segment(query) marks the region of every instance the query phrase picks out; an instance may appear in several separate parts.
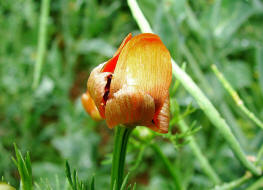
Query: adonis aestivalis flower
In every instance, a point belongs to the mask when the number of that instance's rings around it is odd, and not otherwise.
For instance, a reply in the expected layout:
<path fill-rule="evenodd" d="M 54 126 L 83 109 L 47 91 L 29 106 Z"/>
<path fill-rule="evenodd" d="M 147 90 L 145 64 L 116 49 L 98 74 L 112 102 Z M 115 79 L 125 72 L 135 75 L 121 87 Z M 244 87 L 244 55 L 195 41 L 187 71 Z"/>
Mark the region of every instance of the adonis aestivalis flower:
<path fill-rule="evenodd" d="M 82 102 L 87 112 L 95 119 L 106 119 L 107 125 L 112 128 L 119 124 L 123 124 L 129 126 L 141 125 L 146 126 L 155 131 L 162 133 L 167 133 L 169 124 L 170 113 L 169 106 L 169 88 L 172 77 L 172 71 L 171 58 L 168 50 L 157 35 L 148 33 L 144 33 L 133 37 L 130 33 L 124 40 L 117 51 L 110 60 L 96 67 L 91 73 L 87 83 L 88 90 L 82 97 Z"/>

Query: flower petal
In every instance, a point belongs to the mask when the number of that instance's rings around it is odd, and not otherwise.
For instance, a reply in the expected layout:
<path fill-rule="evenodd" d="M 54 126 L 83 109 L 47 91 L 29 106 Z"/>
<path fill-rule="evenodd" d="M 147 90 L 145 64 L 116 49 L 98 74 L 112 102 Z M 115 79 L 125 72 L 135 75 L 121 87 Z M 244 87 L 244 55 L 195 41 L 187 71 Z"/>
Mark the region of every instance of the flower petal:
<path fill-rule="evenodd" d="M 156 112 L 160 109 L 168 95 L 168 91 L 171 81 L 172 77 L 172 73 L 171 58 L 169 52 L 164 45 L 158 36 L 154 34 L 141 34 L 132 38 L 124 47 L 120 54 L 114 73 L 111 84 L 109 97 L 111 98 L 116 92 L 123 88 L 129 87 L 131 86 L 150 95 L 150 96 L 154 98 Z"/>
<path fill-rule="evenodd" d="M 153 130 L 157 132 L 163 133 L 167 133 L 168 132 L 170 116 L 170 99 L 168 95 L 164 103 L 161 107 L 159 111 L 155 113 L 155 115 L 153 119 L 153 123 L 146 125 Z"/>
<path fill-rule="evenodd" d="M 82 102 L 82 104 L 88 114 L 95 120 L 102 120 L 102 117 L 101 117 L 99 112 L 93 100 L 88 92 L 87 92 L 83 94 L 81 98 Z"/>
<path fill-rule="evenodd" d="M 122 50 L 127 43 L 132 37 L 132 35 L 130 32 L 123 41 L 122 43 L 111 59 L 108 61 L 107 62 L 101 71 L 104 72 L 109 72 L 113 73 L 115 69 L 119 56 Z"/>
<path fill-rule="evenodd" d="M 119 124 L 123 124 L 130 125 L 128 124 L 139 125 L 145 125 L 145 124 L 150 122 L 154 116 L 155 107 L 153 98 L 149 95 L 145 93 L 134 88 L 125 88 L 118 91 L 118 92 L 114 94 L 113 98 L 109 99 L 107 102 L 105 110 L 106 121 L 109 127 L 112 128 L 117 125 Z"/>
<path fill-rule="evenodd" d="M 87 84 L 88 91 L 91 97 L 94 101 L 102 117 L 105 118 L 105 109 L 104 109 L 106 104 L 107 98 L 105 95 L 107 96 L 109 92 L 109 86 L 107 86 L 107 83 L 109 83 L 111 79 L 112 74 L 108 72 L 100 72 L 100 71 L 103 67 L 105 63 L 103 64 L 101 64 L 95 68 L 93 70 L 91 73 L 89 78 Z"/>

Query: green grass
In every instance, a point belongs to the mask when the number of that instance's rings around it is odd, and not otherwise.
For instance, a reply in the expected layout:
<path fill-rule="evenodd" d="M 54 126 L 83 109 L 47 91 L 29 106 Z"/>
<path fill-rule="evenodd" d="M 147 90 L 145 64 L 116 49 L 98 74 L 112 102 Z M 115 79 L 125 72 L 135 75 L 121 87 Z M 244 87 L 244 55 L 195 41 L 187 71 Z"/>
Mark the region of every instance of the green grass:
<path fill-rule="evenodd" d="M 26 0 L 22 1 L 9 0 L 0 2 L 0 140 L 0 177 L 4 175 L 4 180 L 18 189 L 23 174 L 31 179 L 28 183 L 37 189 L 91 189 L 90 184 L 94 183 L 95 189 L 109 189 L 113 140 L 113 131 L 107 128 L 105 122 L 94 122 L 83 110 L 80 100 L 81 93 L 85 91 L 87 79 L 92 68 L 110 58 L 124 37 L 130 32 L 137 35 L 140 31 L 126 1 L 91 0 L 87 1 L 68 0 L 48 1 L 49 12 L 46 16 L 46 26 L 40 18 L 43 7 L 41 1 Z M 240 0 L 229 1 L 225 0 L 199 1 L 173 0 L 138 0 L 138 4 L 153 31 L 160 36 L 178 65 L 186 64 L 185 71 L 194 81 L 223 117 L 230 128 L 232 133 L 246 155 L 256 159 L 254 163 L 258 169 L 263 169 L 263 131 L 240 108 L 224 88 L 211 68 L 214 64 L 243 102 L 247 110 L 255 115 L 259 120 L 263 121 L 263 22 L 263 3 L 259 0 L 250 1 Z M 217 187 L 222 189 L 234 186 L 238 189 L 260 189 L 262 179 L 252 175 L 234 155 L 224 137 L 217 129 L 198 105 L 197 101 L 184 88 L 183 84 L 174 79 L 171 88 L 171 120 L 170 133 L 166 135 L 158 135 L 147 130 L 137 129 L 132 133 L 128 148 L 126 170 L 131 172 L 126 178 L 122 188 L 134 189 L 135 181 L 137 190 L 152 189 L 175 189 L 176 183 L 183 189 L 208 189 Z M 67 179 L 65 169 L 66 159 L 77 172 L 67 172 Z M 151 144 L 156 144 L 161 151 L 158 157 Z M 46 45 L 46 51 L 41 50 L 41 43 Z M 34 77 L 36 81 L 36 89 L 32 88 Z M 170 171 L 164 166 L 168 164 L 174 170 Z M 175 183 L 173 172 L 180 181 Z M 20 148 L 14 151 L 13 142 Z M 29 164 L 32 169 L 32 179 L 30 176 Z M 41 66 L 34 71 L 37 62 Z M 11 158 L 16 156 L 16 165 Z M 46 34 L 42 32 L 45 27 Z M 71 177 L 72 184 L 68 181 Z M 84 185 L 88 179 L 88 185 Z"/>

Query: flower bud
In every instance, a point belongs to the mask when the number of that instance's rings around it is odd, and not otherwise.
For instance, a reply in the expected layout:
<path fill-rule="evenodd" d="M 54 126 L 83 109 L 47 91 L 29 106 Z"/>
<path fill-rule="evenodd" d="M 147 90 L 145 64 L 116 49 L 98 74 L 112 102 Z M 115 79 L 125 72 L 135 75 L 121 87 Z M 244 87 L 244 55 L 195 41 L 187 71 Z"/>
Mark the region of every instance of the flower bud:
<path fill-rule="evenodd" d="M 171 58 L 169 52 L 157 35 L 145 33 L 132 37 L 130 33 L 124 40 L 118 50 L 110 60 L 96 67 L 91 73 L 87 83 L 88 91 L 86 94 L 88 98 L 83 95 L 82 101 L 86 110 L 93 118 L 98 119 L 98 112 L 100 117 L 106 119 L 107 125 L 112 128 L 119 124 L 130 125 L 141 125 L 146 126 L 155 131 L 162 133 L 167 133 L 168 129 L 170 116 L 169 101 L 169 88 L 172 77 L 172 71 Z"/>

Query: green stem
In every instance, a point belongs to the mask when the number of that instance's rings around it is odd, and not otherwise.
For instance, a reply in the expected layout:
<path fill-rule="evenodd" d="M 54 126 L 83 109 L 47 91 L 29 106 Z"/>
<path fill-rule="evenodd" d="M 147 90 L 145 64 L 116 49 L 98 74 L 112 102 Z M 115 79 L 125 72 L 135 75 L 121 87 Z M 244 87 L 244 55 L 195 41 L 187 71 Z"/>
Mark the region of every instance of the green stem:
<path fill-rule="evenodd" d="M 262 144 L 257 155 L 257 158 L 256 161 L 257 159 L 256 163 L 259 163 L 263 155 L 263 146 Z"/>
<path fill-rule="evenodd" d="M 255 165 L 250 162 L 246 157 L 246 156 L 239 143 L 234 136 L 231 131 L 230 128 L 223 118 L 221 117 L 219 113 L 213 105 L 200 89 L 188 75 L 172 60 L 173 71 L 173 75 L 180 81 L 185 88 L 195 99 L 201 108 L 210 120 L 223 136 L 237 157 L 243 165 L 256 175 L 260 175 L 261 171 L 255 167 Z"/>
<path fill-rule="evenodd" d="M 257 168 L 247 159 L 245 154 L 239 143 L 235 137 L 232 133 L 228 125 L 210 101 L 187 73 L 181 69 L 172 58 L 172 72 L 175 78 L 180 81 L 187 91 L 191 94 L 212 123 L 213 123 L 225 139 L 237 157 L 244 166 L 250 170 L 253 174 L 257 175 L 261 175 L 261 170 Z M 144 23 L 148 23 L 137 3 L 136 0 L 127 0 L 133 15 L 138 25 L 142 32 L 149 32 L 153 33 L 152 29 L 151 29 L 149 24 Z"/>
<path fill-rule="evenodd" d="M 244 104 L 242 100 L 239 96 L 238 94 L 233 88 L 227 80 L 223 75 L 218 69 L 216 66 L 217 65 L 212 65 L 211 67 L 213 71 L 219 80 L 227 91 L 231 96 L 235 102 L 236 104 L 244 114 L 258 126 L 262 129 L 263 129 L 263 125 L 262 121 L 259 120 Z"/>
<path fill-rule="evenodd" d="M 263 188 L 263 177 L 262 177 L 257 180 L 257 181 L 247 188 L 247 190 L 259 190 Z"/>
<path fill-rule="evenodd" d="M 115 186 L 117 190 L 119 190 L 121 187 L 123 179 L 124 169 L 125 160 L 126 154 L 127 145 L 129 138 L 130 135 L 133 129 L 134 128 L 122 126 L 117 126 L 116 128 L 115 126 L 114 142 L 114 146 L 112 163 L 111 180 L 111 190 L 113 190 L 114 186 Z"/>
<path fill-rule="evenodd" d="M 247 172 L 244 176 L 238 179 L 228 183 L 226 183 L 220 186 L 216 186 L 211 190 L 227 190 L 231 189 L 236 188 L 244 183 L 252 177 L 251 173 Z"/>
<path fill-rule="evenodd" d="M 50 0 L 42 0 L 41 4 L 40 23 L 38 37 L 38 41 L 37 58 L 36 63 L 34 69 L 33 88 L 35 89 L 38 85 L 39 83 L 42 66 L 43 63 L 46 50 L 46 46 L 47 30 L 48 19 L 50 6 Z"/>
<path fill-rule="evenodd" d="M 221 182 L 220 179 L 209 163 L 207 159 L 202 153 L 193 136 L 189 136 L 187 140 L 189 140 L 189 145 L 195 155 L 199 161 L 201 165 L 201 166 L 208 177 L 212 180 L 214 184 L 219 184 Z M 185 132 L 186 132 L 189 127 L 187 125 L 183 120 L 180 120 L 179 123 L 179 125 L 182 131 Z"/>
<path fill-rule="evenodd" d="M 176 190 L 181 190 L 182 188 L 180 182 L 179 176 L 175 169 L 173 169 L 173 167 L 171 163 L 168 159 L 163 153 L 159 147 L 155 144 L 151 144 L 151 146 L 155 151 L 160 158 L 161 159 L 168 170 L 168 171 L 172 177 L 173 179 L 174 185 L 175 183 Z"/>

